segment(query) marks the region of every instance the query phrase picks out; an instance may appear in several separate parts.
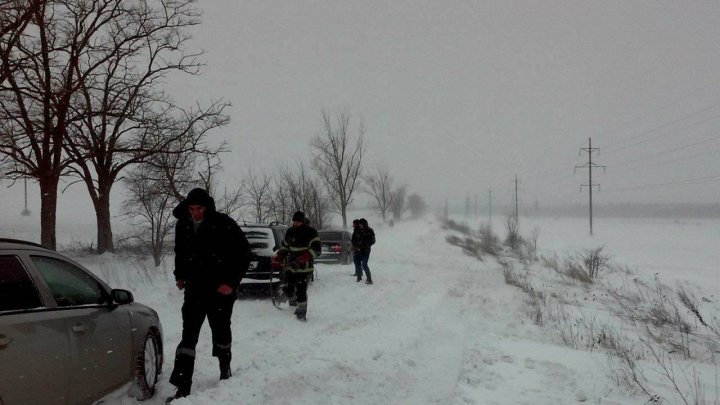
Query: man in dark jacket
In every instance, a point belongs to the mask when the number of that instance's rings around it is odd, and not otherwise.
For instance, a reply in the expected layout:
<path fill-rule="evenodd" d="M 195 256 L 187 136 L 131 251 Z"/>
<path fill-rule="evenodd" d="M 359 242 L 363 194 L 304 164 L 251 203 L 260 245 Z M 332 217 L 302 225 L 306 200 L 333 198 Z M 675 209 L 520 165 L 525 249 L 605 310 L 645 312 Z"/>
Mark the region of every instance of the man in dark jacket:
<path fill-rule="evenodd" d="M 177 393 L 166 402 L 190 395 L 195 357 L 195 349 L 203 322 L 207 316 L 212 333 L 212 356 L 218 357 L 220 368 L 220 380 L 231 377 L 231 330 L 230 325 L 233 306 L 236 299 L 236 290 L 249 265 L 250 247 L 244 234 L 235 221 L 227 215 L 216 211 L 214 201 L 204 189 L 196 188 L 174 209 L 173 214 L 177 218 L 175 248 L 175 276 L 177 288 L 184 291 L 184 302 L 182 308 L 183 329 L 181 341 L 176 350 L 174 368 L 169 382 L 177 387 Z"/>
<path fill-rule="evenodd" d="M 374 230 L 368 226 L 368 221 L 364 218 L 358 219 L 357 227 L 354 229 L 351 240 L 354 253 L 353 257 L 356 271 L 355 273 L 357 282 L 362 281 L 362 273 L 364 269 L 366 277 L 366 284 L 373 284 L 370 270 L 368 266 L 368 262 L 371 251 L 371 247 L 375 242 L 375 237 Z"/>
<path fill-rule="evenodd" d="M 292 227 L 287 230 L 280 248 L 273 259 L 275 267 L 285 264 L 287 281 L 284 291 L 288 298 L 291 306 L 296 305 L 295 315 L 300 320 L 305 321 L 307 312 L 307 284 L 314 270 L 314 258 L 321 254 L 321 243 L 316 230 L 308 224 L 303 212 L 297 210 L 292 217 Z"/>

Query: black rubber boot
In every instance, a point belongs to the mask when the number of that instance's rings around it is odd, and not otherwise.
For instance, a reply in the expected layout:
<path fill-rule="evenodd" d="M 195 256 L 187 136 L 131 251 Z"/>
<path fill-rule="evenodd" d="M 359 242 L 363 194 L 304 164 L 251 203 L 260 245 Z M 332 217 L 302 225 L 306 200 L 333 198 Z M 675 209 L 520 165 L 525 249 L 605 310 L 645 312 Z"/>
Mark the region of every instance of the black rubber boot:
<path fill-rule="evenodd" d="M 176 393 L 172 396 L 168 397 L 164 403 L 168 404 L 175 400 L 175 399 L 184 398 L 190 395 L 190 388 L 182 388 L 178 387 Z"/>
<path fill-rule="evenodd" d="M 220 359 L 220 380 L 225 380 L 229 379 L 232 375 L 230 364 L 230 359 Z"/>
<path fill-rule="evenodd" d="M 298 302 L 297 307 L 294 313 L 299 321 L 306 321 L 307 306 L 307 302 L 301 302 L 303 303 Z"/>

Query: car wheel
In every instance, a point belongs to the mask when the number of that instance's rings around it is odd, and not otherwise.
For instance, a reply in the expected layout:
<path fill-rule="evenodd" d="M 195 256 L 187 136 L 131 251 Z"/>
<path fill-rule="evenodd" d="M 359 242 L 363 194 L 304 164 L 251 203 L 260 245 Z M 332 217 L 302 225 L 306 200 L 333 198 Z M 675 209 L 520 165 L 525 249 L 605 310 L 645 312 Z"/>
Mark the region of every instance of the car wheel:
<path fill-rule="evenodd" d="M 154 395 L 156 386 L 160 372 L 160 346 L 158 337 L 154 332 L 150 331 L 146 335 L 142 350 L 138 355 L 136 365 L 136 385 L 138 390 L 137 395 L 137 400 L 145 400 L 150 398 Z"/>

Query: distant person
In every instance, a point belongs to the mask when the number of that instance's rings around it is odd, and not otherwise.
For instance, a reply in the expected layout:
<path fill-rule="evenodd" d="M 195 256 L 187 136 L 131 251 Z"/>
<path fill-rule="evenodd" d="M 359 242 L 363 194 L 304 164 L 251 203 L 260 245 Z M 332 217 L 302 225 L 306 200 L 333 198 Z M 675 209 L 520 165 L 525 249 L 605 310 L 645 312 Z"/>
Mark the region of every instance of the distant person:
<path fill-rule="evenodd" d="M 166 403 L 188 396 L 191 390 L 197 344 L 202 325 L 207 317 L 212 333 L 212 355 L 219 359 L 220 381 L 231 377 L 231 316 L 236 297 L 236 290 L 249 265 L 250 247 L 244 234 L 236 222 L 227 215 L 216 211 L 214 200 L 204 189 L 194 188 L 172 213 L 177 219 L 175 245 L 175 267 L 174 274 L 178 289 L 184 290 L 184 302 L 182 308 L 183 327 L 181 340 L 175 354 L 174 368 L 169 380 L 177 389 L 176 393 L 167 399 Z"/>
<path fill-rule="evenodd" d="M 390 219 L 389 222 L 389 226 L 392 228 L 394 225 L 394 219 Z"/>
<path fill-rule="evenodd" d="M 317 231 L 309 225 L 303 212 L 297 210 L 292 217 L 292 227 L 287 230 L 280 248 L 273 258 L 273 267 L 280 267 L 285 265 L 287 284 L 284 288 L 284 292 L 288 299 L 290 306 L 296 306 L 295 313 L 298 320 L 306 321 L 308 303 L 307 288 L 309 280 L 314 270 L 314 259 L 321 254 L 321 243 Z"/>
<path fill-rule="evenodd" d="M 364 217 L 358 220 L 357 228 L 353 231 L 352 238 L 352 245 L 354 253 L 353 258 L 354 258 L 356 281 L 358 282 L 362 281 L 362 274 L 364 270 L 366 278 L 365 283 L 370 285 L 373 284 L 371 273 L 368 264 L 369 258 L 371 251 L 371 246 L 375 244 L 375 234 L 373 229 L 368 226 L 368 222 Z"/>

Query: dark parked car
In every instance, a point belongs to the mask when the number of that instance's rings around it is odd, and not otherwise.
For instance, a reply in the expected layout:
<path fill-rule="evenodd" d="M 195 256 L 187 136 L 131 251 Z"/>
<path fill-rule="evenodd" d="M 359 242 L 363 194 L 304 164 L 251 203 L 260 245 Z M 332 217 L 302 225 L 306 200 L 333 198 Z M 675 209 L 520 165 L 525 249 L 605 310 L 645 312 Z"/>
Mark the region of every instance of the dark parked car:
<path fill-rule="evenodd" d="M 133 382 L 133 391 L 138 399 L 147 399 L 153 395 L 163 362 L 162 329 L 157 313 L 149 307 L 135 302 L 132 293 L 126 290 L 112 289 L 86 269 L 64 256 L 33 243 L 8 239 L 0 239 L 0 404 L 90 404 L 129 382 Z"/>
<path fill-rule="evenodd" d="M 348 264 L 352 263 L 352 250 L 351 235 L 348 231 L 340 230 L 322 230 L 318 232 L 322 247 L 322 253 L 315 261 L 321 263 L 326 262 L 331 262 L 343 264 Z"/>
<path fill-rule="evenodd" d="M 240 291 L 254 287 L 267 287 L 268 282 L 278 286 L 280 282 L 280 271 L 271 269 L 271 259 L 274 253 L 281 245 L 288 227 L 277 223 L 270 224 L 246 224 L 241 227 L 250 245 L 252 253 L 249 267 L 247 272 L 240 285 Z"/>

